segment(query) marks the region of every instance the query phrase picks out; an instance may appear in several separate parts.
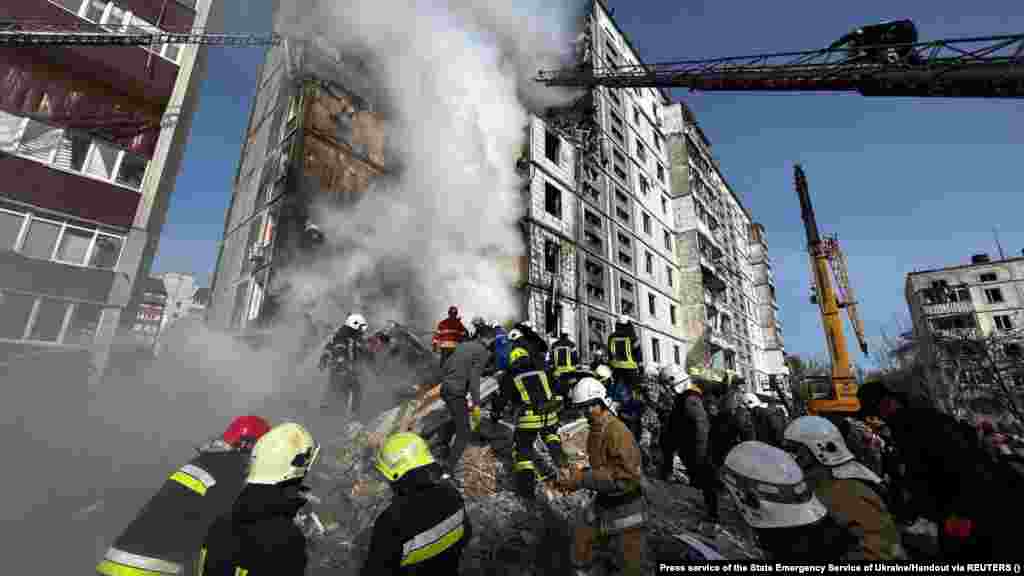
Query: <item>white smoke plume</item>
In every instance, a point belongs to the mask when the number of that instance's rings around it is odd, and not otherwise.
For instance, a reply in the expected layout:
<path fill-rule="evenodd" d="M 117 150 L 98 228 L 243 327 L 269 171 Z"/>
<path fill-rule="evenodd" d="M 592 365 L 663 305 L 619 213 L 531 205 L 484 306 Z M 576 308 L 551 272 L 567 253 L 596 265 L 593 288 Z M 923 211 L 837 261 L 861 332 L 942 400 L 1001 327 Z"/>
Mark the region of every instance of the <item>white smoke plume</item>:
<path fill-rule="evenodd" d="M 365 313 L 373 326 L 393 319 L 426 330 L 443 316 L 449 305 L 457 305 L 464 317 L 481 316 L 496 320 L 510 320 L 523 312 L 508 271 L 508 261 L 525 253 L 518 222 L 524 207 L 522 180 L 513 166 L 525 143 L 528 108 L 567 103 L 572 94 L 541 87 L 531 80 L 538 68 L 563 65 L 570 56 L 584 2 L 530 0 L 523 2 L 369 0 L 343 3 L 302 0 L 281 7 L 279 31 L 289 36 L 319 35 L 342 51 L 362 57 L 387 100 L 389 140 L 402 168 L 396 179 L 376 183 L 355 208 L 337 212 L 322 206 L 317 218 L 335 254 L 290 278 L 300 293 L 329 294 L 336 305 L 331 318 L 336 324 L 350 308 Z"/>

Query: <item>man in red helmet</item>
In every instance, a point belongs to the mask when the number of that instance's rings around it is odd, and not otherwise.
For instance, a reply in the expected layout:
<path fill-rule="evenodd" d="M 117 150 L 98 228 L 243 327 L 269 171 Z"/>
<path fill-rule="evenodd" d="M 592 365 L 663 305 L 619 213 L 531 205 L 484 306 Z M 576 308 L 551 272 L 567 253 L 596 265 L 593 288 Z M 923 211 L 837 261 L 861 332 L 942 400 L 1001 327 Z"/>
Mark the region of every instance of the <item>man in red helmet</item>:
<path fill-rule="evenodd" d="M 210 525 L 221 515 L 228 511 L 244 487 L 251 451 L 257 440 L 270 429 L 269 423 L 259 416 L 241 416 L 232 421 L 220 438 L 215 438 L 198 449 L 199 455 L 172 473 L 160 489 L 146 504 L 128 526 L 115 540 L 96 569 L 97 573 L 106 576 L 191 576 L 196 574 L 202 544 Z"/>
<path fill-rule="evenodd" d="M 435 351 L 439 350 L 441 355 L 440 366 L 443 367 L 447 359 L 454 351 L 459 342 L 468 336 L 468 332 L 461 321 L 457 307 L 451 306 L 448 310 L 448 317 L 439 323 L 435 332 L 432 343 Z"/>

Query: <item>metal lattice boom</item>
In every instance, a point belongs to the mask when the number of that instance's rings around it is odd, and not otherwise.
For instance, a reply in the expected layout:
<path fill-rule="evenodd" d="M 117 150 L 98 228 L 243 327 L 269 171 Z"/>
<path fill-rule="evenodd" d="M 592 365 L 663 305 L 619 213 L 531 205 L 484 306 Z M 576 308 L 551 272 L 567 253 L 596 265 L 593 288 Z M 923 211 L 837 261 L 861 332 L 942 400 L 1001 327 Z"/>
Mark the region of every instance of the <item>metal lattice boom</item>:
<path fill-rule="evenodd" d="M 242 47 L 278 45 L 282 38 L 276 33 L 264 34 L 208 32 L 200 27 L 182 30 L 142 29 L 130 26 L 109 26 L 105 30 L 91 24 L 81 23 L 77 25 L 55 24 L 46 22 L 18 20 L 0 21 L 0 47 L 52 46 L 144 46 L 168 44 L 185 44 L 231 47 Z"/>
<path fill-rule="evenodd" d="M 536 81 L 551 86 L 582 87 L 606 86 L 611 88 L 642 87 L 684 88 L 706 91 L 854 91 L 866 96 L 1013 97 L 1024 97 L 1024 34 L 942 40 L 909 44 L 890 44 L 871 46 L 871 52 L 894 52 L 902 55 L 890 61 L 867 57 L 864 50 L 841 48 L 661 63 L 539 71 Z"/>

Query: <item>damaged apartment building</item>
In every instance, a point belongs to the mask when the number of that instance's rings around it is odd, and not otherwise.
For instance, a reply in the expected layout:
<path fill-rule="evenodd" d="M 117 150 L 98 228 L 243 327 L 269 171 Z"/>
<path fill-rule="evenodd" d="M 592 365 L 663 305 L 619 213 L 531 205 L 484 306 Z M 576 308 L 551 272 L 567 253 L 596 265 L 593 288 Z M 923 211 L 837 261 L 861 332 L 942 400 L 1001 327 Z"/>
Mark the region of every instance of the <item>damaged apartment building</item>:
<path fill-rule="evenodd" d="M 280 282 L 283 267 L 310 257 L 310 250 L 323 242 L 322 232 L 311 219 L 310 208 L 314 196 L 340 207 L 353 205 L 375 177 L 385 173 L 384 131 L 378 96 L 363 63 L 343 57 L 322 38 L 301 39 L 286 37 L 280 45 L 269 48 L 262 65 L 228 212 L 213 283 L 208 321 L 214 326 L 242 332 L 259 331 L 273 318 L 287 287 Z"/>
<path fill-rule="evenodd" d="M 777 316 L 774 282 L 763 225 L 756 224 L 711 154 L 711 145 L 692 112 L 683 102 L 665 108 L 665 128 L 671 160 L 671 199 L 676 230 L 676 249 L 680 278 L 674 289 L 680 304 L 680 328 L 692 351 L 689 364 L 715 369 L 745 380 L 749 389 L 759 394 L 774 395 L 768 380 L 774 376 L 781 384 L 788 374 L 784 361 L 782 329 Z"/>
<path fill-rule="evenodd" d="M 529 315 L 538 327 L 551 335 L 566 331 L 578 342 L 584 357 L 604 346 L 618 315 L 628 315 L 636 321 L 646 362 L 658 364 L 683 363 L 686 347 L 681 322 L 681 308 L 674 288 L 679 281 L 669 188 L 669 164 L 660 114 L 669 101 L 665 93 L 655 89 L 615 90 L 596 88 L 585 96 L 587 134 L 581 139 L 559 111 L 531 119 L 528 129 L 528 148 L 520 163 L 525 179 L 528 203 L 524 224 L 529 250 L 529 267 L 524 292 Z M 639 62 L 638 53 L 610 16 L 603 2 L 594 1 L 584 25 L 581 57 L 619 64 Z"/>

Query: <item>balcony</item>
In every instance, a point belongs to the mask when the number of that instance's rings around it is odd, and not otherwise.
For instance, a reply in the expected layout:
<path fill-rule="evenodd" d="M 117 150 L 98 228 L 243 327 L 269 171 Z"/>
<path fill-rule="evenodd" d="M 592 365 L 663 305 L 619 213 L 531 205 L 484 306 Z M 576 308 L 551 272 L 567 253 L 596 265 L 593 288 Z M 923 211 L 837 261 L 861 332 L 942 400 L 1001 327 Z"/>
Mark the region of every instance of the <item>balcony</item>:
<path fill-rule="evenodd" d="M 922 307 L 924 315 L 928 317 L 933 316 L 938 316 L 960 314 L 975 314 L 975 309 L 973 302 L 968 301 L 966 302 L 961 301 L 951 302 L 933 303 L 929 304 L 926 300 Z"/>

